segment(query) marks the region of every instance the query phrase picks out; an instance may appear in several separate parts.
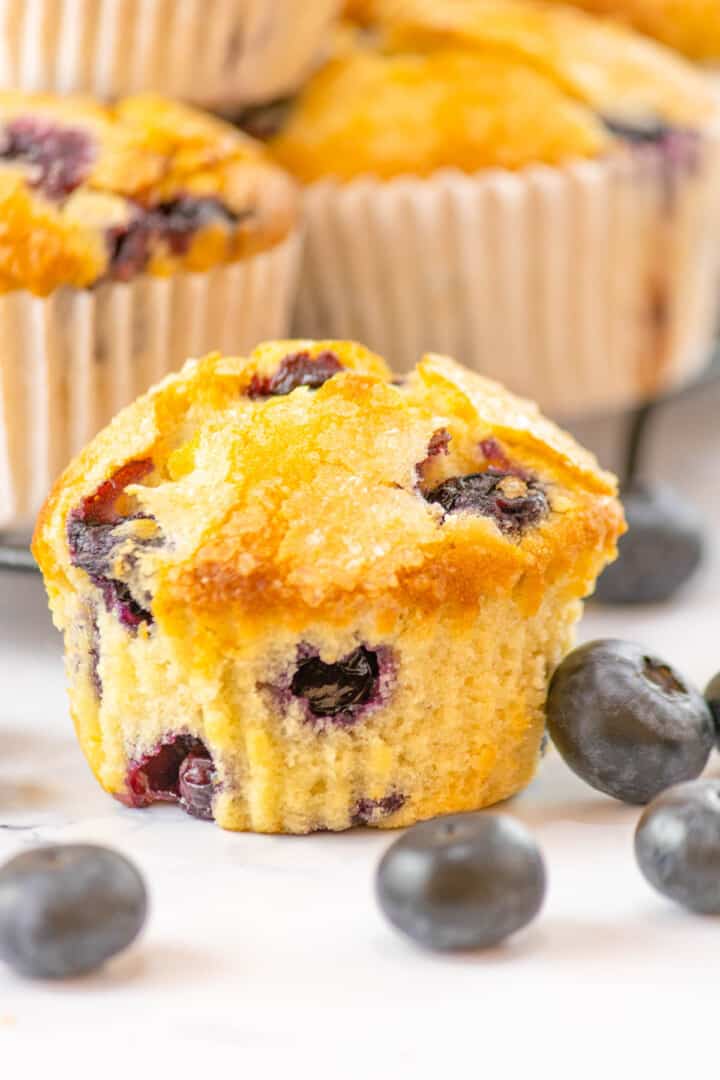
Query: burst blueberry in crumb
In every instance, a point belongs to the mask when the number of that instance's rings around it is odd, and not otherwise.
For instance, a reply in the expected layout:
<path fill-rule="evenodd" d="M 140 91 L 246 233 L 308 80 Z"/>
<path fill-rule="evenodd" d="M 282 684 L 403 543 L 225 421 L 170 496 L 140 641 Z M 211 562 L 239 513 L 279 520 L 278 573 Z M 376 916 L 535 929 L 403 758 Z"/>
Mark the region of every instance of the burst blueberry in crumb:
<path fill-rule="evenodd" d="M 435 457 L 448 454 L 451 440 L 451 433 L 444 428 L 440 428 L 433 433 L 428 444 L 426 457 L 416 466 L 416 472 L 421 482 L 424 478 L 428 467 Z"/>
<path fill-rule="evenodd" d="M 400 810 L 406 803 L 406 796 L 399 792 L 393 792 L 388 795 L 379 799 L 362 798 L 358 800 L 351 815 L 352 825 L 359 826 L 375 824 L 380 820 L 390 816 Z"/>
<path fill-rule="evenodd" d="M 68 547 L 72 564 L 87 573 L 92 582 L 100 589 L 107 610 L 114 612 L 123 626 L 132 632 L 136 631 L 142 623 L 152 624 L 153 615 L 132 593 L 128 585 L 112 575 L 113 560 L 119 546 L 127 540 L 127 536 L 116 532 L 125 521 L 153 520 L 146 515 L 131 515 L 125 518 L 117 511 L 117 503 L 127 486 L 141 481 L 153 468 L 152 461 L 144 459 L 130 462 L 121 468 L 78 508 L 69 515 L 67 526 Z M 136 547 L 156 546 L 160 541 L 154 537 L 134 540 Z"/>
<path fill-rule="evenodd" d="M 290 354 L 282 360 L 276 372 L 270 377 L 254 375 L 247 392 L 250 398 L 259 398 L 273 396 L 285 396 L 299 387 L 306 387 L 310 389 L 317 389 L 344 368 L 335 353 L 326 350 L 313 357 L 306 350 Z"/>
<path fill-rule="evenodd" d="M 527 480 L 531 480 L 531 473 L 510 459 L 503 446 L 493 437 L 488 437 L 480 441 L 480 449 L 483 456 L 488 465 L 508 474 L 514 475 Z"/>
<path fill-rule="evenodd" d="M 0 161 L 17 162 L 27 167 L 29 185 L 40 190 L 51 199 L 59 199 L 68 195 L 86 179 L 93 160 L 93 143 L 89 136 L 81 130 L 63 127 L 42 118 L 23 117 L 10 121 L 0 132 Z"/>
<path fill-rule="evenodd" d="M 145 808 L 157 802 L 177 803 L 190 815 L 212 821 L 212 802 L 217 785 L 216 771 L 211 755 L 202 741 L 190 735 L 172 735 L 167 737 L 152 751 L 131 762 L 126 779 L 126 793 L 120 800 L 134 808 Z"/>
<path fill-rule="evenodd" d="M 213 820 L 212 803 L 216 785 L 216 770 L 211 757 L 203 750 L 196 749 L 183 760 L 178 775 L 178 785 L 179 803 L 189 815 L 205 820 Z"/>
<path fill-rule="evenodd" d="M 291 691 L 294 696 L 305 700 L 312 715 L 319 718 L 343 718 L 352 723 L 358 708 L 368 703 L 375 694 L 380 671 L 377 654 L 362 646 L 335 663 L 326 663 L 316 656 L 303 660 L 299 663 L 291 683 Z"/>
<path fill-rule="evenodd" d="M 202 229 L 218 223 L 234 230 L 241 218 L 216 197 L 181 196 L 149 208 L 137 207 L 129 225 L 108 230 L 107 239 L 110 254 L 108 277 L 116 281 L 128 281 L 145 270 L 155 247 L 164 245 L 175 257 L 187 254 L 195 234 Z"/>
<path fill-rule="evenodd" d="M 448 479 L 424 495 L 430 503 L 441 505 L 447 515 L 462 512 L 474 513 L 492 518 L 503 533 L 516 536 L 543 519 L 549 512 L 547 496 L 538 481 L 496 468 L 490 468 L 483 472 Z"/>

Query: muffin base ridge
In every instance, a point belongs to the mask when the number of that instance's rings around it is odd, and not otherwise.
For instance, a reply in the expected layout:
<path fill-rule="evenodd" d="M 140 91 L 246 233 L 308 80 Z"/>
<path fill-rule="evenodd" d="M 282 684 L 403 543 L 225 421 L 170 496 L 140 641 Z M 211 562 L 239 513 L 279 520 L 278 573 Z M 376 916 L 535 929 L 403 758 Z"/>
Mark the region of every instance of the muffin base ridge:
<path fill-rule="evenodd" d="M 75 684 L 73 714 L 80 742 L 101 785 L 130 807 L 181 799 L 163 791 L 167 768 L 153 764 L 166 746 L 200 744 L 214 765 L 217 786 L 212 815 L 221 828 L 295 834 L 365 825 L 393 828 L 440 814 L 487 807 L 518 792 L 532 779 L 540 757 L 547 676 L 572 645 L 573 629 L 581 610 L 576 583 L 551 590 L 533 616 L 524 615 L 520 598 L 514 606 L 503 599 L 487 602 L 473 620 L 438 612 L 436 617 L 410 619 L 387 637 L 368 625 L 336 636 L 308 628 L 302 638 L 321 644 L 326 658 L 348 655 L 363 635 L 371 645 L 380 638 L 391 662 L 380 708 L 367 707 L 352 723 L 314 722 L 297 705 L 274 691 L 272 682 L 295 663 L 296 637 L 275 635 L 270 657 L 262 647 L 188 685 L 176 658 L 158 641 L 129 637 L 112 614 L 77 612 L 67 658 L 68 671 Z M 442 664 L 444 685 L 436 689 L 437 666 Z M 146 795 L 145 772 L 157 789 Z"/>

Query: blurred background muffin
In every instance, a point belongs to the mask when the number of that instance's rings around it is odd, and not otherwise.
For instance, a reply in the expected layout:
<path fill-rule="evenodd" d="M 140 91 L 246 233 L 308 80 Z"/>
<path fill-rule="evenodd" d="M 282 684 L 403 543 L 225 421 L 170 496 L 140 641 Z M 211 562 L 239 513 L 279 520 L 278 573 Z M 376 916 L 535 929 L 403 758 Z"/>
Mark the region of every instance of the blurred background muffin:
<path fill-rule="evenodd" d="M 564 6 L 574 6 L 595 15 L 612 17 L 697 61 L 711 63 L 720 59 L 720 8 L 716 0 L 539 0 L 540 3 L 560 3 Z M 345 18 L 363 25 L 370 25 L 381 21 L 393 13 L 393 9 L 402 5 L 404 0 L 397 4 L 395 0 L 345 0 L 344 12 Z M 516 0 L 505 0 L 509 5 Z M 435 6 L 441 9 L 442 3 Z"/>
<path fill-rule="evenodd" d="M 564 0 L 569 3 L 595 14 L 615 17 L 699 62 L 716 63 L 720 61 L 720 7 L 717 0 Z"/>
<path fill-rule="evenodd" d="M 407 369 L 423 346 L 450 353 L 562 415 L 624 407 L 651 398 L 689 379 L 708 361 L 717 312 L 720 161 L 715 100 L 706 80 L 677 55 L 648 39 L 574 9 L 512 0 L 394 0 L 374 8 L 371 29 L 344 35 L 335 55 L 298 95 L 270 146 L 278 161 L 305 183 L 306 241 L 296 332 L 357 336 Z"/>
<path fill-rule="evenodd" d="M 0 431 L 0 530 L 29 528 L 55 477 L 79 448 L 122 407 L 186 358 L 216 348 L 247 348 L 268 334 L 282 334 L 287 328 L 297 265 L 296 198 L 293 182 L 269 160 L 262 146 L 221 121 L 159 97 L 144 94 L 105 108 L 85 98 L 0 93 Z"/>
<path fill-rule="evenodd" d="M 90 93 L 107 100 L 149 89 L 221 111 L 288 92 L 298 86 L 311 69 L 323 45 L 324 34 L 340 5 L 340 0 L 238 0 L 82 0 L 5 0 L 0 9 L 0 89 Z"/>

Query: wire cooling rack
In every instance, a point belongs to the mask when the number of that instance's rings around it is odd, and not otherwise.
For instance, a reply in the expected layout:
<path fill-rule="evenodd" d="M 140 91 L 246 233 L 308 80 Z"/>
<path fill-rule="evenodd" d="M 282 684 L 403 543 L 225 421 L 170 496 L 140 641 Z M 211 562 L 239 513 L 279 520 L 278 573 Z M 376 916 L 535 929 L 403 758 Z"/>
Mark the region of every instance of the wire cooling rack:
<path fill-rule="evenodd" d="M 628 456 L 632 459 L 636 456 L 641 434 L 646 428 L 649 415 L 666 403 L 681 397 L 698 392 L 711 383 L 720 379 L 720 344 L 711 365 L 692 383 L 643 407 L 630 416 L 631 428 L 628 451 Z M 38 568 L 25 539 L 0 534 L 0 569 L 29 573 L 38 572 Z M 628 469 L 632 470 L 632 462 L 628 462 Z"/>

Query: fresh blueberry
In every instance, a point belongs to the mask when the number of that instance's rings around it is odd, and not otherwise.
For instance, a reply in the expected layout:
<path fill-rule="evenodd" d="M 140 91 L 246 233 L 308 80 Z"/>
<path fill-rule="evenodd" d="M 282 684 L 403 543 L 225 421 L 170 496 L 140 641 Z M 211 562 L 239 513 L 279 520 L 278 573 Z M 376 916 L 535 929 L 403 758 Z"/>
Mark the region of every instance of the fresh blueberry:
<path fill-rule="evenodd" d="M 374 696 L 380 671 L 377 654 L 362 646 L 336 663 L 327 663 L 315 656 L 300 662 L 291 682 L 291 694 L 305 700 L 312 715 L 318 717 L 331 717 L 350 712 L 355 708 L 367 703 Z"/>
<path fill-rule="evenodd" d="M 36 978 L 64 978 L 94 971 L 108 959 L 129 946 L 138 935 L 146 919 L 148 901 L 143 879 L 135 867 L 116 851 L 93 845 L 58 845 L 39 848 L 17 856 L 0 868 L 0 957 L 18 973 Z"/>
<path fill-rule="evenodd" d="M 508 816 L 483 813 L 469 813 L 438 818 L 414 826 L 391 845 L 379 864 L 376 881 L 376 895 L 381 908 L 392 924 L 421 945 L 440 950 L 484 948 L 493 946 L 528 924 L 538 914 L 543 902 L 546 884 L 544 860 L 532 836 L 522 824 Z"/>
<path fill-rule="evenodd" d="M 560 664 L 551 681 L 547 704 L 547 724 L 553 742 L 568 765 L 591 786 L 627 803 L 644 804 L 671 785 L 695 778 L 703 771 L 714 743 L 714 727 L 710 711 L 701 695 L 668 665 L 633 643 L 610 639 L 591 642 L 575 650 Z"/>
<path fill-rule="evenodd" d="M 667 489 L 636 486 L 626 491 L 622 497 L 629 530 L 619 542 L 619 558 L 606 569 L 599 579 L 595 595 L 601 602 L 612 604 L 658 603 L 667 601 L 689 580 L 701 563 L 704 550 L 704 532 L 701 518 L 692 506 Z"/>
<path fill-rule="evenodd" d="M 335 353 L 326 350 L 313 357 L 306 350 L 291 354 L 284 357 L 275 373 L 270 377 L 254 375 L 248 390 L 248 397 L 259 398 L 273 396 L 285 396 L 301 386 L 316 390 L 344 368 Z"/>
<path fill-rule="evenodd" d="M 720 780 L 699 780 L 678 785 L 664 792 L 647 807 L 640 820 L 635 833 L 635 850 L 637 861 L 644 876 L 659 892 L 683 906 L 699 913 L 720 915 Z"/>
<path fill-rule="evenodd" d="M 710 682 L 706 688 L 704 696 L 712 714 L 715 725 L 716 733 L 716 742 L 720 750 L 720 673 L 718 673 Z"/>
<path fill-rule="evenodd" d="M 447 514 L 462 512 L 475 513 L 492 518 L 504 534 L 519 535 L 529 527 L 538 523 L 550 511 L 547 498 L 540 484 L 533 478 L 521 476 L 517 472 L 490 467 L 486 471 L 448 479 L 426 493 L 425 498 L 431 503 L 439 504 Z"/>

